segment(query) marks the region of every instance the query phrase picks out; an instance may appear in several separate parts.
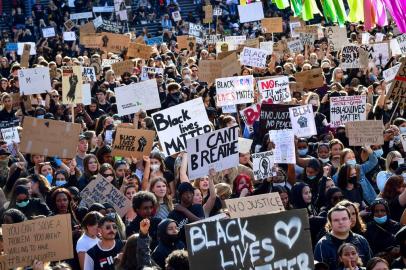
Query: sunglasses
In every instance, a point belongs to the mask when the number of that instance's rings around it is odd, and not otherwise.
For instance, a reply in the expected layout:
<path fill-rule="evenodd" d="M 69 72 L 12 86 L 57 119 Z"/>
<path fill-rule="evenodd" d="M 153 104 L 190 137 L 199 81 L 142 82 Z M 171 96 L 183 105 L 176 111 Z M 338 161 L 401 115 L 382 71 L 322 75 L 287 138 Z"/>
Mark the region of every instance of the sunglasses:
<path fill-rule="evenodd" d="M 59 98 L 59 95 L 53 95 L 52 98 Z"/>
<path fill-rule="evenodd" d="M 103 177 L 110 177 L 108 176 L 114 177 L 114 174 L 102 174 Z"/>
<path fill-rule="evenodd" d="M 105 228 L 107 230 L 117 230 L 117 225 L 113 224 L 115 225 L 106 225 Z"/>

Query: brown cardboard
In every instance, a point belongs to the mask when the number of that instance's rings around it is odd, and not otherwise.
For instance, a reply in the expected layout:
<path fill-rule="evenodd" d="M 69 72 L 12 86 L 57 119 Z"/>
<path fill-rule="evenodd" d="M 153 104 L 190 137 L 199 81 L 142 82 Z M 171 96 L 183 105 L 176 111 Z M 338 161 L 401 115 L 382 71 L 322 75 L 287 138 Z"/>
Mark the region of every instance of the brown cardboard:
<path fill-rule="evenodd" d="M 196 46 L 196 38 L 194 37 L 190 37 L 186 35 L 182 35 L 184 36 L 178 36 L 177 38 L 178 48 L 181 49 L 186 49 L 190 51 L 193 51 Z"/>
<path fill-rule="evenodd" d="M 141 58 L 146 60 L 149 59 L 153 51 L 152 47 L 143 44 L 135 43 L 131 42 L 133 43 L 130 43 L 128 48 L 127 55 L 128 57 Z"/>
<path fill-rule="evenodd" d="M 384 128 L 382 120 L 367 120 L 363 121 L 359 121 L 349 122 L 345 123 L 345 127 L 350 146 L 378 145 L 383 145 L 384 143 L 383 134 Z"/>
<path fill-rule="evenodd" d="M 93 22 L 89 22 L 85 24 L 80 26 L 79 29 L 79 34 L 80 36 L 84 35 L 83 36 L 92 34 L 96 33 L 96 30 L 94 26 Z"/>
<path fill-rule="evenodd" d="M 113 186 L 110 182 L 105 179 L 99 174 L 96 179 L 91 181 L 80 193 L 82 200 L 80 206 L 90 207 L 94 203 L 110 203 L 122 218 L 132 207 L 132 202 L 119 190 Z"/>
<path fill-rule="evenodd" d="M 64 23 L 64 25 L 66 29 L 66 31 L 70 31 L 74 26 L 75 28 L 75 23 L 71 20 L 70 19 L 68 20 Z"/>
<path fill-rule="evenodd" d="M 241 68 L 239 61 L 237 60 L 237 56 L 235 50 L 230 54 L 219 60 L 203 60 L 199 62 L 199 80 L 210 84 L 214 82 L 216 78 L 218 78 L 234 76 L 234 74 L 240 74 Z"/>
<path fill-rule="evenodd" d="M 203 7 L 203 9 L 205 13 L 205 18 L 203 19 L 203 23 L 208 24 L 208 23 L 212 23 L 213 21 L 213 10 L 212 5 L 207 5 Z"/>
<path fill-rule="evenodd" d="M 83 83 L 82 68 L 79 66 L 73 66 L 69 67 L 64 65 L 62 68 L 62 104 L 77 104 L 82 102 L 83 95 L 82 90 L 82 81 Z"/>
<path fill-rule="evenodd" d="M 283 21 L 281 17 L 274 17 L 272 18 L 265 18 L 261 20 L 261 24 L 263 29 L 265 30 L 265 33 L 279 33 L 283 32 Z"/>
<path fill-rule="evenodd" d="M 302 33 L 314 34 L 317 35 L 319 27 L 320 26 L 314 25 L 307 25 L 303 26 L 295 28 L 295 32 Z"/>
<path fill-rule="evenodd" d="M 63 215 L 58 215 L 51 217 L 43 218 L 12 224 L 3 224 L 2 228 L 4 249 L 7 259 L 8 268 L 31 266 L 35 258 L 44 262 L 51 261 L 56 261 L 74 258 L 72 238 L 71 219 L 70 213 Z"/>
<path fill-rule="evenodd" d="M 7 256 L 5 255 L 0 255 L 0 270 L 6 270 L 11 269 L 7 267 Z"/>
<path fill-rule="evenodd" d="M 102 42 L 102 46 L 99 48 L 105 52 L 109 52 L 120 53 L 123 49 L 128 48 L 128 47 L 130 43 L 130 37 L 127 35 L 117 34 L 105 32 L 101 32 L 102 39 L 101 37 Z"/>
<path fill-rule="evenodd" d="M 89 35 L 80 35 L 80 44 L 84 46 L 86 48 L 100 48 L 102 45 L 102 36 L 99 34 L 91 34 Z"/>
<path fill-rule="evenodd" d="M 142 160 L 144 155 L 149 155 L 151 151 L 154 140 L 155 135 L 155 131 L 139 129 L 121 128 L 117 128 L 115 139 L 112 146 L 113 152 L 112 151 L 113 156 L 131 157 L 132 156 L 138 159 L 138 160 Z"/>
<path fill-rule="evenodd" d="M 81 129 L 81 125 L 67 122 L 51 120 L 39 119 L 31 117 L 25 117 L 23 123 L 23 129 L 21 139 L 20 148 L 23 153 L 37 154 L 51 157 L 53 156 L 57 156 L 61 158 L 75 158 L 78 140 Z"/>
<path fill-rule="evenodd" d="M 133 72 L 134 64 L 132 60 L 126 60 L 120 62 L 114 63 L 111 65 L 113 70 L 114 71 L 116 76 L 121 76 L 124 72 L 128 72 L 132 73 Z"/>
<path fill-rule="evenodd" d="M 26 68 L 30 67 L 29 66 L 29 61 L 31 45 L 29 44 L 24 44 L 23 48 L 23 52 L 21 58 L 21 62 L 20 66 Z"/>
<path fill-rule="evenodd" d="M 140 44 L 146 44 L 143 36 L 138 36 L 135 40 L 134 42 Z"/>
<path fill-rule="evenodd" d="M 305 71 L 294 74 L 294 76 L 299 87 L 306 89 L 312 89 L 316 88 L 321 87 L 324 85 L 324 77 L 323 77 L 321 68 L 316 68 L 308 71 Z"/>
<path fill-rule="evenodd" d="M 258 195 L 225 200 L 226 205 L 231 218 L 240 218 L 259 215 L 270 213 L 280 212 L 285 210 L 281 199 L 279 193 L 273 192 L 274 193 L 269 193 Z"/>

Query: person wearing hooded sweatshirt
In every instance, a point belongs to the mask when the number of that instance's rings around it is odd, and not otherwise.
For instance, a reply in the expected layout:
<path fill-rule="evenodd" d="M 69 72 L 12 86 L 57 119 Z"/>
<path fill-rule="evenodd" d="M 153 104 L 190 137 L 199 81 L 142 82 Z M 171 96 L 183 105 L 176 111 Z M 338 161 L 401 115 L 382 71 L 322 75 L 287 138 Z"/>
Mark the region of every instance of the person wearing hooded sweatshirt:
<path fill-rule="evenodd" d="M 159 223 L 158 228 L 158 241 L 159 239 L 158 245 L 155 249 L 152 254 L 152 258 L 161 268 L 165 268 L 165 260 L 172 251 L 176 250 L 185 249 L 185 245 L 179 238 L 179 230 L 177 224 L 174 220 L 170 219 L 164 219 Z"/>
<path fill-rule="evenodd" d="M 391 219 L 390 220 L 390 215 L 388 203 L 385 199 L 378 199 L 373 201 L 370 207 L 370 211 L 372 216 L 372 220 L 367 225 L 367 229 L 365 234 L 365 238 L 367 239 L 374 254 L 381 253 L 381 252 L 388 253 L 392 252 L 397 253 L 394 249 L 397 245 L 395 236 L 397 232 L 401 229 L 401 225 L 397 222 Z"/>

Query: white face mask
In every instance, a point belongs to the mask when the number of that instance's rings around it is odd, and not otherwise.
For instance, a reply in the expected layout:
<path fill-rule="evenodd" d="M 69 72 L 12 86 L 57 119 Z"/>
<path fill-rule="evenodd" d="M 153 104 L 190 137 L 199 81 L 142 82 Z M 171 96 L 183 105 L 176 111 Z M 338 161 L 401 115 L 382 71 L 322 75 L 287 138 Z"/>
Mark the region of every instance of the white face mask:
<path fill-rule="evenodd" d="M 154 164 L 150 165 L 151 170 L 155 172 L 159 171 L 160 167 L 160 165 L 158 164 Z"/>
<path fill-rule="evenodd" d="M 393 105 L 392 101 L 391 103 L 387 105 L 388 110 L 391 110 L 393 106 Z"/>

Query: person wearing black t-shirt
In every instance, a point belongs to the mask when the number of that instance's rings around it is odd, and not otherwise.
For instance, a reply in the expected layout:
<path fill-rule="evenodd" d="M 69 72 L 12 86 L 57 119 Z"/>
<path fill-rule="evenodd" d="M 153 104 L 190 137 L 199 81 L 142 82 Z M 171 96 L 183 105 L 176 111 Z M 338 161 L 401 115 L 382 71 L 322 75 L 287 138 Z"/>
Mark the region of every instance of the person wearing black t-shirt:
<path fill-rule="evenodd" d="M 121 241 L 115 239 L 117 231 L 117 227 L 114 218 L 111 216 L 106 216 L 99 220 L 98 226 L 99 232 L 101 236 L 101 240 L 92 248 L 87 251 L 85 256 L 84 265 L 84 270 L 115 270 L 114 261 L 115 257 L 119 254 L 122 249 L 123 245 Z"/>
<path fill-rule="evenodd" d="M 204 211 L 202 205 L 197 204 L 193 205 L 194 188 L 189 182 L 184 182 L 179 185 L 178 190 L 179 197 L 180 201 L 180 204 L 176 205 L 174 210 L 169 213 L 168 218 L 176 221 L 180 230 L 179 236 L 182 241 L 186 244 L 185 229 L 185 225 L 199 220 L 205 218 Z"/>

